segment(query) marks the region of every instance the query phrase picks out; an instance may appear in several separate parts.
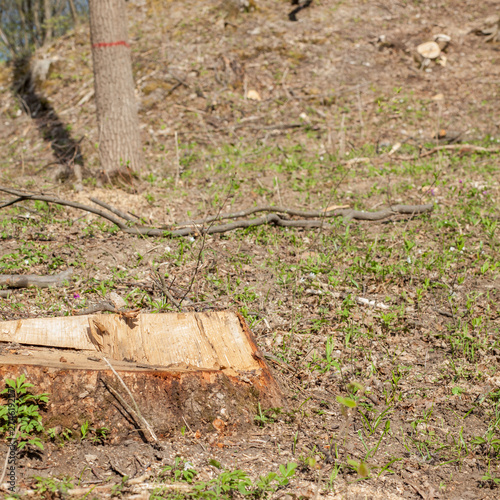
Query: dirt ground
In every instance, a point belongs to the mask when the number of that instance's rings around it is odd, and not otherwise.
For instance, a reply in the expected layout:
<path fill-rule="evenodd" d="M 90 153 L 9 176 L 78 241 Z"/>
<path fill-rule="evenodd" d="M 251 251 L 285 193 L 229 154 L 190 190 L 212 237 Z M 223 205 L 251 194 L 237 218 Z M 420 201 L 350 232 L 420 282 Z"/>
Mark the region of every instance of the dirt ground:
<path fill-rule="evenodd" d="M 253 480 L 292 462 L 298 466 L 289 483 L 270 493 L 274 498 L 491 499 L 500 497 L 500 390 L 498 209 L 500 130 L 500 43 L 479 33 L 489 27 L 485 19 L 499 13 L 498 2 L 461 0 L 317 1 L 297 14 L 298 22 L 288 20 L 289 2 L 257 0 L 247 13 L 229 1 L 129 2 L 130 36 L 146 163 L 133 186 L 99 186 L 96 121 L 88 27 L 85 23 L 35 56 L 57 59 L 27 104 L 14 91 L 13 65 L 0 64 L 0 173 L 2 186 L 45 193 L 91 205 L 90 196 L 144 219 L 145 224 L 173 228 L 174 223 L 266 204 L 319 211 L 333 206 L 372 211 L 398 204 L 434 204 L 434 211 L 413 217 L 397 215 L 378 221 L 348 221 L 332 216 L 328 228 L 296 229 L 267 225 L 205 237 L 134 237 L 89 213 L 32 200 L 0 209 L 0 273 L 53 274 L 71 267 L 75 274 L 69 286 L 50 289 L 21 289 L 0 300 L 0 320 L 70 314 L 102 300 L 114 291 L 143 313 L 177 310 L 152 282 L 153 268 L 163 273 L 174 297 L 185 297 L 184 310 L 235 309 L 245 317 L 288 401 L 284 408 L 255 408 L 255 427 L 230 434 L 182 428 L 163 438 L 161 451 L 135 438 L 116 443 L 81 437 L 85 416 L 76 415 L 73 427 L 41 433 L 45 450 L 21 454 L 18 459 L 19 488 L 45 498 L 64 497 L 69 486 L 116 484 L 114 494 L 132 498 L 197 497 L 193 490 L 163 490 L 174 475 L 166 466 L 197 470 L 196 481 L 208 481 L 219 473 L 213 459 L 227 471 L 244 470 Z M 415 48 L 442 33 L 451 38 L 438 60 L 420 61 Z M 81 164 L 84 185 L 79 186 L 67 155 Z M 109 498 L 111 491 L 92 491 L 87 498 Z M 136 485 L 121 483 L 123 477 L 140 478 Z M 100 422 L 90 422 L 94 439 Z M 0 445 L 1 457 L 8 450 L 4 439 Z M 12 198 L 2 192 L 0 204 Z"/>

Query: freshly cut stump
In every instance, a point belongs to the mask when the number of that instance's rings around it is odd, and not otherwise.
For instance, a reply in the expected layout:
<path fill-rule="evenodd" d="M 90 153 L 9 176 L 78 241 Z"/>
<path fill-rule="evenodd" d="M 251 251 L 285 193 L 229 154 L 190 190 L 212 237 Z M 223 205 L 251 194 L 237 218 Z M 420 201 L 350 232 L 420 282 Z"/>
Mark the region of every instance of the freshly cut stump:
<path fill-rule="evenodd" d="M 141 314 L 132 320 L 118 315 L 96 315 L 23 320 L 0 322 L 0 380 L 3 388 L 5 378 L 15 378 L 25 373 L 27 381 L 34 384 L 33 393 L 47 392 L 51 396 L 44 422 L 47 427 L 80 425 L 88 420 L 95 427 L 105 426 L 112 430 L 111 438 L 115 442 L 140 434 L 148 440 L 148 434 L 134 412 L 136 407 L 161 439 L 187 423 L 192 430 L 214 430 L 213 421 L 218 430 L 252 424 L 258 401 L 264 407 L 278 407 L 284 404 L 283 397 L 242 317 L 237 313 L 224 310 L 200 313 Z M 118 378 L 104 360 L 104 356 L 109 361 L 133 395 L 134 403 Z"/>

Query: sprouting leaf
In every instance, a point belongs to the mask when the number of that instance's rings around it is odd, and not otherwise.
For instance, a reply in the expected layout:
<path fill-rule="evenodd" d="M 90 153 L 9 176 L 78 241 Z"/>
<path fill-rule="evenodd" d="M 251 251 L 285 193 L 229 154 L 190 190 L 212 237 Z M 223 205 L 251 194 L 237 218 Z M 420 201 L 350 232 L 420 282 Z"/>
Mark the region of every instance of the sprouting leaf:
<path fill-rule="evenodd" d="M 369 468 L 368 466 L 364 461 L 360 462 L 358 468 L 357 466 L 357 471 L 359 475 L 363 477 L 367 477 L 369 474 Z"/>
<path fill-rule="evenodd" d="M 222 467 L 221 463 L 214 459 L 210 459 L 209 461 L 209 465 L 211 465 L 219 469 L 223 468 Z"/>
<path fill-rule="evenodd" d="M 341 396 L 337 396 L 336 398 L 337 400 L 340 404 L 349 408 L 355 408 L 357 405 L 356 401 L 353 400 L 349 398 L 345 398 Z"/>

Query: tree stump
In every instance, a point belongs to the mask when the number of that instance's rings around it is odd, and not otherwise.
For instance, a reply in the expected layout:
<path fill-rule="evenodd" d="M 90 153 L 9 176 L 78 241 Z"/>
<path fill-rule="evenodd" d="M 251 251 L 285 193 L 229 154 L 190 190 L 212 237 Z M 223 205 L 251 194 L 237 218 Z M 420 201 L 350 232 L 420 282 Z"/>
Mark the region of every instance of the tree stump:
<path fill-rule="evenodd" d="M 0 323 L 0 380 L 17 377 L 24 373 L 28 382 L 34 384 L 33 393 L 48 392 L 50 400 L 44 418 L 45 427 L 70 427 L 89 421 L 91 425 L 110 428 L 113 442 L 139 435 L 149 438 L 134 409 L 138 409 L 160 439 L 186 424 L 193 430 L 214 430 L 213 422 L 228 429 L 251 425 L 259 402 L 263 408 L 284 406 L 284 399 L 261 354 L 243 318 L 236 313 L 223 310 L 199 313 L 141 314 L 132 319 L 116 314 L 18 320 Z M 131 392 L 131 398 L 122 381 Z M 105 360 L 110 362 L 115 374 Z"/>

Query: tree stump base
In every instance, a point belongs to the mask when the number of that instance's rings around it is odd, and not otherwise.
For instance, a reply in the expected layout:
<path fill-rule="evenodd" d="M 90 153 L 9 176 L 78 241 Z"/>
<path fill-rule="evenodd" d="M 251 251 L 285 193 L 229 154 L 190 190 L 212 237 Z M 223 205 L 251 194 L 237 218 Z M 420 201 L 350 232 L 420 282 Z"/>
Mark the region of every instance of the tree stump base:
<path fill-rule="evenodd" d="M 139 435 L 148 440 L 147 433 L 133 408 L 137 408 L 159 438 L 166 437 L 181 426 L 205 432 L 214 429 L 213 423 L 228 429 L 252 424 L 259 402 L 264 408 L 284 406 L 283 395 L 259 352 L 252 335 L 240 314 L 226 311 L 201 313 L 144 314 L 132 319 L 116 315 L 96 315 L 23 320 L 0 323 L 0 365 L 0 380 L 26 375 L 27 381 L 34 384 L 33 393 L 48 392 L 50 400 L 44 418 L 45 427 L 71 428 L 88 421 L 95 427 L 109 427 L 113 443 Z M 121 382 L 120 377 L 131 393 L 133 401 Z M 104 358 L 108 360 L 116 372 L 112 371 Z"/>

